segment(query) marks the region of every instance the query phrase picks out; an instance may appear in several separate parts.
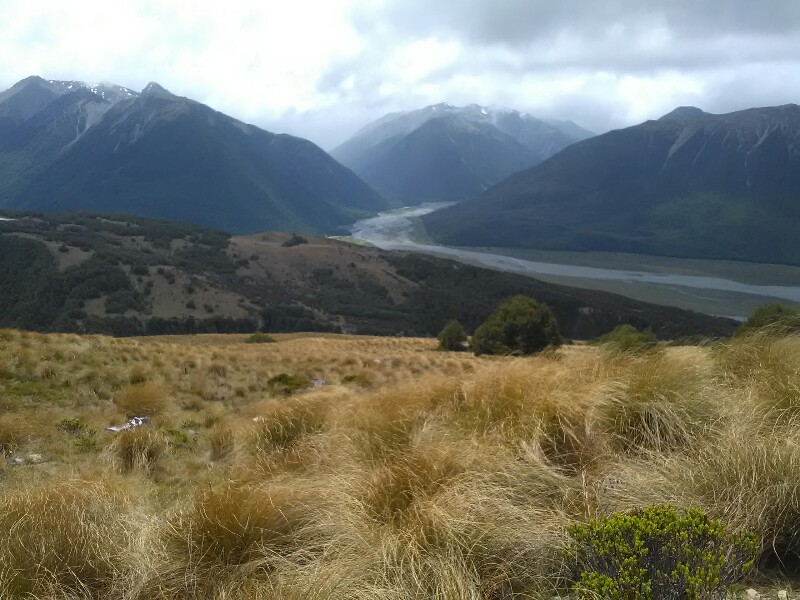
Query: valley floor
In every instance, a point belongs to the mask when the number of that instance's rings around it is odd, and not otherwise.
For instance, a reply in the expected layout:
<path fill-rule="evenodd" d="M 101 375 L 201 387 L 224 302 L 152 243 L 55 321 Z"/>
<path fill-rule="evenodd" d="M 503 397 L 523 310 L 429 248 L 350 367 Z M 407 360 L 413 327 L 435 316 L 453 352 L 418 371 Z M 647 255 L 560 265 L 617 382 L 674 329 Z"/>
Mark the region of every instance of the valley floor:
<path fill-rule="evenodd" d="M 537 275 L 538 279 L 552 283 L 615 293 L 641 301 L 665 305 L 712 314 L 743 319 L 759 306 L 769 302 L 796 302 L 800 294 L 800 267 L 719 260 L 691 259 L 608 252 L 573 252 L 498 248 L 472 249 L 531 261 L 603 269 L 621 270 L 654 274 L 709 278 L 718 278 L 755 287 L 756 293 L 745 293 L 729 290 L 672 285 L 663 285 L 645 281 L 577 277 L 562 275 Z M 787 293 L 780 296 L 770 294 L 770 287 L 784 288 Z"/>
<path fill-rule="evenodd" d="M 245 343 L 246 336 L 187 336 L 117 339 L 98 336 L 46 335 L 1 329 L 0 338 L 0 488 L 0 598 L 248 599 L 478 599 L 547 598 L 569 592 L 562 551 L 568 523 L 658 503 L 702 508 L 733 529 L 754 531 L 763 550 L 756 573 L 745 583 L 772 595 L 785 588 L 793 598 L 800 548 L 796 533 L 800 506 L 800 339 L 752 338 L 715 346 L 661 348 L 641 355 L 577 344 L 530 358 L 492 358 L 436 351 L 434 340 L 324 335 L 276 335 L 273 343 Z M 149 417 L 149 422 L 122 432 L 107 431 L 133 417 Z"/>
<path fill-rule="evenodd" d="M 572 252 L 509 248 L 451 247 L 436 245 L 427 233 L 420 217 L 448 206 L 453 203 L 433 203 L 384 213 L 352 224 L 353 240 L 370 243 L 384 249 L 413 251 L 447 258 L 482 267 L 526 275 L 545 282 L 618 294 L 640 301 L 744 320 L 757 306 L 774 301 L 800 303 L 800 267 L 723 260 L 692 259 L 608 252 Z"/>

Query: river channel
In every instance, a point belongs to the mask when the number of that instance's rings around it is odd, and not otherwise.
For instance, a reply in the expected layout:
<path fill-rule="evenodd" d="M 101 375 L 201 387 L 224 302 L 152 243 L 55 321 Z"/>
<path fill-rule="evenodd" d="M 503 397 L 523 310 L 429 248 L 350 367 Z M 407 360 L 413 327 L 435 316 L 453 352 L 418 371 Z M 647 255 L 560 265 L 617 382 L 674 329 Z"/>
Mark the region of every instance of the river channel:
<path fill-rule="evenodd" d="M 800 268 L 794 267 L 725 261 L 682 259 L 596 253 L 544 252 L 548 260 L 542 261 L 503 254 L 511 251 L 456 248 L 432 244 L 427 238 L 419 217 L 449 205 L 445 202 L 389 211 L 351 225 L 352 238 L 386 250 L 410 251 L 448 258 L 476 266 L 520 274 L 548 282 L 616 293 L 639 300 L 674 306 L 706 313 L 743 319 L 756 307 L 768 301 L 800 303 Z M 630 263 L 637 264 L 637 269 L 613 267 Z"/>

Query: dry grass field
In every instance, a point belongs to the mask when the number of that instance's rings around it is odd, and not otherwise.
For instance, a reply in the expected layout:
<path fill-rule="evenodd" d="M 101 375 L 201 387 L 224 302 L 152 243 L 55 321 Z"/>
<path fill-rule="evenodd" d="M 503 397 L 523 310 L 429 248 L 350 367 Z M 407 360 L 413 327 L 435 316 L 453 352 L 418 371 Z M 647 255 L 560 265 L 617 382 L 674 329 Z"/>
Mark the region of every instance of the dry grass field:
<path fill-rule="evenodd" d="M 245 343 L 246 336 L 188 336 L 131 339 L 69 335 L 45 335 L 0 330 L 0 492 L 0 598 L 247 599 L 475 599 L 547 598 L 567 593 L 562 551 L 568 523 L 662 502 L 704 509 L 734 530 L 754 530 L 764 551 L 752 584 L 763 589 L 789 589 L 800 565 L 800 428 L 800 339 L 751 338 L 714 346 L 662 348 L 643 354 L 621 354 L 591 346 L 571 346 L 530 358 L 485 358 L 435 351 L 435 340 L 311 335 L 276 335 L 276 343 Z M 116 433 L 105 430 L 135 416 L 151 418 L 147 425 Z M 294 386 L 313 381 L 310 388 L 287 393 Z"/>

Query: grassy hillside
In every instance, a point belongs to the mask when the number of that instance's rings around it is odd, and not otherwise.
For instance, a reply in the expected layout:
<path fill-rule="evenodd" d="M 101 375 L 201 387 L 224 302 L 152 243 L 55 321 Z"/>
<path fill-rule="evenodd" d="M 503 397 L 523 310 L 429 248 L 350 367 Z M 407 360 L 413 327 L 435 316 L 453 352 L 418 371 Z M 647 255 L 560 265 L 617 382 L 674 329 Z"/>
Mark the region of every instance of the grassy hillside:
<path fill-rule="evenodd" d="M 0 330 L 0 489 L 0 524 L 12 534 L 0 548 L 0 596 L 6 598 L 253 599 L 522 599 L 565 595 L 570 582 L 562 555 L 569 523 L 662 502 L 705 510 L 735 531 L 754 531 L 761 554 L 756 573 L 746 583 L 764 591 L 790 585 L 798 564 L 797 520 L 800 515 L 800 438 L 796 424 L 800 386 L 800 339 L 750 339 L 708 347 L 675 347 L 628 355 L 590 346 L 571 346 L 534 358 L 484 358 L 436 352 L 433 340 L 334 336 L 278 336 L 275 343 L 247 344 L 245 335 L 115 339 L 96 336 L 46 335 Z M 152 422 L 129 432 L 111 433 L 105 428 L 147 414 Z M 316 386 L 285 396 L 286 381 L 316 379 Z"/>
<path fill-rule="evenodd" d="M 654 330 L 661 337 L 701 334 L 717 337 L 732 333 L 736 323 L 694 313 L 637 302 L 613 295 L 546 284 L 529 278 L 485 270 L 435 258 L 385 252 L 325 238 L 308 237 L 291 246 L 288 232 L 237 237 L 198 227 L 123 216 L 102 217 L 82 214 L 19 213 L 19 220 L 0 222 L 0 325 L 44 331 L 107 333 L 117 335 L 211 332 L 294 331 L 336 331 L 390 335 L 435 335 L 449 318 L 457 318 L 472 332 L 505 298 L 523 292 L 551 305 L 566 337 L 592 338 L 623 322 Z"/>

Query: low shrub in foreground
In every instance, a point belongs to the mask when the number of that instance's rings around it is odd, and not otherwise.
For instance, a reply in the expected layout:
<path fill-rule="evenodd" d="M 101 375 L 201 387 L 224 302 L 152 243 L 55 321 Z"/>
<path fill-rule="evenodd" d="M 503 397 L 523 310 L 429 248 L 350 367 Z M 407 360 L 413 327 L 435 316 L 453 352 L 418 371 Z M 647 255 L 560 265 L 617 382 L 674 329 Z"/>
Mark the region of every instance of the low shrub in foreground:
<path fill-rule="evenodd" d="M 676 598 L 701 599 L 725 599 L 730 585 L 738 581 L 753 567 L 757 551 L 756 537 L 749 533 L 736 535 L 729 533 L 720 521 L 710 518 L 696 508 L 681 513 L 670 505 L 658 505 L 639 510 L 631 514 L 619 514 L 569 526 L 568 532 L 572 539 L 566 553 L 575 571 L 575 590 L 580 596 L 632 600 L 643 600 Z"/>

